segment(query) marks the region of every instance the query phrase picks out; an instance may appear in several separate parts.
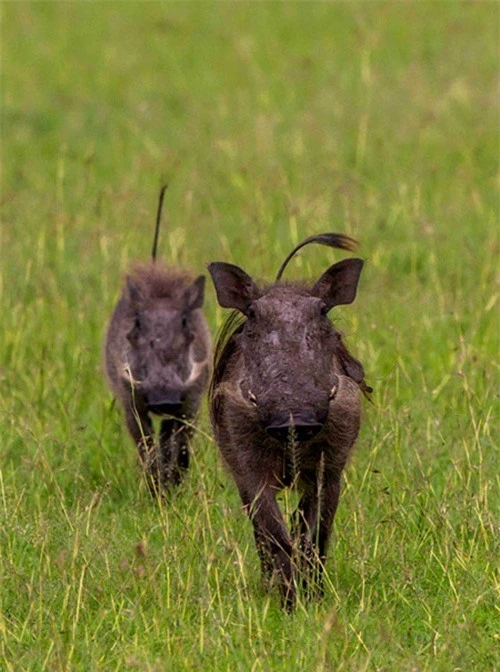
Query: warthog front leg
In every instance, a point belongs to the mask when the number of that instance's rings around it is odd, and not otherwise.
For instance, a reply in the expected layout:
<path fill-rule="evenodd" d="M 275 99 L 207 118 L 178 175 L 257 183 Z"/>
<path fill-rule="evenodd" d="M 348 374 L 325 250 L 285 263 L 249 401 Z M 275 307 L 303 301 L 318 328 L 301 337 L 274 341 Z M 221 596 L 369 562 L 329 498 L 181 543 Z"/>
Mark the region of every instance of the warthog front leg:
<path fill-rule="evenodd" d="M 273 573 L 277 574 L 280 584 L 282 605 L 288 612 L 292 609 L 296 601 L 295 572 L 292 557 L 292 541 L 286 527 L 275 498 L 275 491 L 267 485 L 255 490 L 249 490 L 248 484 L 239 488 L 242 500 L 254 527 L 254 534 L 261 563 L 262 574 L 265 580 L 269 581 Z"/>
<path fill-rule="evenodd" d="M 193 432 L 192 428 L 181 422 L 171 419 L 166 419 L 161 422 L 160 437 L 160 445 L 164 485 L 180 483 L 183 473 L 189 468 L 189 443 Z"/>
<path fill-rule="evenodd" d="M 317 481 L 306 490 L 299 503 L 297 510 L 294 515 L 294 533 L 298 541 L 300 560 L 304 581 L 310 593 L 323 595 L 323 573 L 331 530 L 339 499 L 340 489 L 340 475 L 330 476 L 330 480 L 323 478 Z"/>
<path fill-rule="evenodd" d="M 157 447 L 154 438 L 154 432 L 151 420 L 147 412 L 139 412 L 136 407 L 127 406 L 125 412 L 125 417 L 127 426 L 130 433 L 137 446 L 142 468 L 145 475 L 149 489 L 153 495 L 157 495 L 159 491 L 161 468 Z"/>

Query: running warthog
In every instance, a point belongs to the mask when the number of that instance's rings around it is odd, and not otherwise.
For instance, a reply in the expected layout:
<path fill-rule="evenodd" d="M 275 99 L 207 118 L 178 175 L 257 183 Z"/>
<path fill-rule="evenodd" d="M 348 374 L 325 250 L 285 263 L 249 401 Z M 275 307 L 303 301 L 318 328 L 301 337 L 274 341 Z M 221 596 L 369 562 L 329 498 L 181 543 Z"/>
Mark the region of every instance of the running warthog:
<path fill-rule="evenodd" d="M 140 458 L 151 490 L 156 493 L 164 486 L 179 482 L 183 471 L 189 467 L 189 440 L 193 431 L 193 423 L 209 378 L 209 362 L 211 347 L 210 334 L 201 309 L 204 297 L 204 275 L 195 279 L 186 271 L 166 268 L 155 262 L 161 210 L 165 188 L 163 186 L 160 195 L 151 263 L 135 266 L 127 277 L 125 286 L 111 318 L 105 340 L 105 368 L 110 387 L 124 408 L 126 424 L 138 448 Z M 155 441 L 151 414 L 162 416 L 159 435 L 159 447 Z"/>
<path fill-rule="evenodd" d="M 311 288 L 298 282 L 286 283 L 279 281 L 285 266 L 300 247 L 313 242 L 350 250 L 357 244 L 350 238 L 336 233 L 310 237 L 294 249 L 282 265 L 274 284 L 258 286 L 246 272 L 232 264 L 217 262 L 208 265 L 221 307 L 236 309 L 223 327 L 216 349 L 213 376 L 209 393 L 212 425 L 221 454 L 236 483 L 245 508 L 252 521 L 264 579 L 269 580 L 275 572 L 280 580 L 283 605 L 288 609 L 293 606 L 296 596 L 295 575 L 299 567 L 307 584 L 322 590 L 322 571 L 333 521 L 339 498 L 341 474 L 357 436 L 360 424 L 360 391 L 368 393 L 361 364 L 351 355 L 327 315 L 334 306 L 354 302 L 363 261 L 359 259 L 346 259 L 330 267 Z M 276 494 L 286 486 L 297 485 L 302 494 L 289 535 L 276 500 Z"/>

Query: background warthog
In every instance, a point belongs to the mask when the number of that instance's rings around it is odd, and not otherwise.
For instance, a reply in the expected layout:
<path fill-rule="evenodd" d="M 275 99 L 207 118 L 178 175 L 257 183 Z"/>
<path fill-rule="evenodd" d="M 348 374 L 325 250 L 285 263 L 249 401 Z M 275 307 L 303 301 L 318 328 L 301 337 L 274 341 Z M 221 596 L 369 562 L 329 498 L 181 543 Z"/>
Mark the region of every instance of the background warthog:
<path fill-rule="evenodd" d="M 164 191 L 163 187 L 160 198 L 151 264 L 137 265 L 127 277 L 125 286 L 111 318 L 105 341 L 105 368 L 110 387 L 124 408 L 127 427 L 138 447 L 140 457 L 151 489 L 156 492 L 158 487 L 180 482 L 182 471 L 189 466 L 189 440 L 193 432 L 192 423 L 196 415 L 209 379 L 210 334 L 201 309 L 204 297 L 204 276 L 195 279 L 187 272 L 163 267 L 155 262 L 159 222 Z M 162 416 L 158 447 L 155 441 L 151 414 Z"/>
<path fill-rule="evenodd" d="M 245 316 L 243 323 L 238 313 L 233 313 L 223 329 L 217 346 L 210 395 L 211 420 L 220 451 L 237 484 L 244 505 L 252 521 L 264 577 L 267 581 L 275 571 L 280 579 L 284 607 L 291 608 L 295 599 L 294 573 L 299 565 L 310 585 L 312 573 L 321 591 L 322 573 L 330 533 L 339 498 L 341 474 L 358 433 L 360 422 L 360 389 L 367 393 L 362 365 L 351 356 L 327 315 L 332 307 L 354 301 L 363 262 L 359 259 L 346 259 L 330 267 L 311 288 L 299 283 L 275 283 L 261 289 L 240 267 L 224 263 L 211 263 L 209 268 L 221 306 L 235 309 Z M 302 494 L 289 535 L 275 498 L 278 491 L 288 485 L 298 485 Z M 323 234 L 306 240 L 291 253 L 280 269 L 278 279 L 288 261 L 299 248 L 311 241 L 352 250 L 356 241 L 338 234 Z"/>

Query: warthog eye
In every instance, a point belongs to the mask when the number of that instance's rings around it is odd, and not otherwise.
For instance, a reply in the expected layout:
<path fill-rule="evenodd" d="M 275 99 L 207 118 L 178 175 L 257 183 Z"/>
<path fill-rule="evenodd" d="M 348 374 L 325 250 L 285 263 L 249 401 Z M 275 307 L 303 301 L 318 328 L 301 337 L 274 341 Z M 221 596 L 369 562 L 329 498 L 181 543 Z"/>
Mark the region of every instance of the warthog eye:
<path fill-rule="evenodd" d="M 329 401 L 332 401 L 335 397 L 337 393 L 337 387 L 335 384 L 331 389 L 329 395 Z"/>
<path fill-rule="evenodd" d="M 130 330 L 126 335 L 129 342 L 133 345 L 137 342 L 141 328 L 141 324 L 139 316 L 136 316 L 133 327 Z"/>
<path fill-rule="evenodd" d="M 248 393 L 248 398 L 250 402 L 251 403 L 255 406 L 257 406 L 257 399 L 255 395 L 249 390 Z"/>

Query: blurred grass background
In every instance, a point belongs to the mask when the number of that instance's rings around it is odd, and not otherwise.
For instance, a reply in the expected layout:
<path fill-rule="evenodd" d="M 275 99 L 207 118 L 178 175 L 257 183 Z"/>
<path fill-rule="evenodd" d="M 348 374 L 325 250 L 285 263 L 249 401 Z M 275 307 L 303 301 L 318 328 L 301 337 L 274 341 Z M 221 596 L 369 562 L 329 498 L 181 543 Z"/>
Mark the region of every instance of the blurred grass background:
<path fill-rule="evenodd" d="M 0 523 L 0 655 L 6 670 L 227 670 L 494 670 L 498 665 L 495 612 L 496 521 L 498 484 L 495 479 L 498 401 L 498 65 L 499 11 L 496 2 L 423 2 L 270 3 L 112 2 L 3 2 L 1 8 L 1 138 Z M 250 527 L 242 513 L 235 488 L 220 467 L 204 411 L 194 447 L 195 463 L 183 489 L 163 508 L 152 503 L 139 477 L 134 449 L 103 382 L 99 355 L 104 329 L 129 261 L 149 255 L 159 186 L 170 181 L 159 256 L 198 271 L 211 260 L 230 260 L 257 277 L 271 278 L 293 244 L 318 231 L 342 231 L 358 237 L 366 264 L 356 302 L 333 315 L 375 388 L 374 405 L 367 405 L 360 443 L 346 474 L 328 567 L 329 589 L 321 605 L 301 605 L 292 618 L 281 613 L 276 596 L 263 594 Z M 338 255 L 319 247 L 305 250 L 287 270 L 289 277 L 317 277 Z M 224 317 L 209 286 L 205 308 L 214 334 Z"/>

